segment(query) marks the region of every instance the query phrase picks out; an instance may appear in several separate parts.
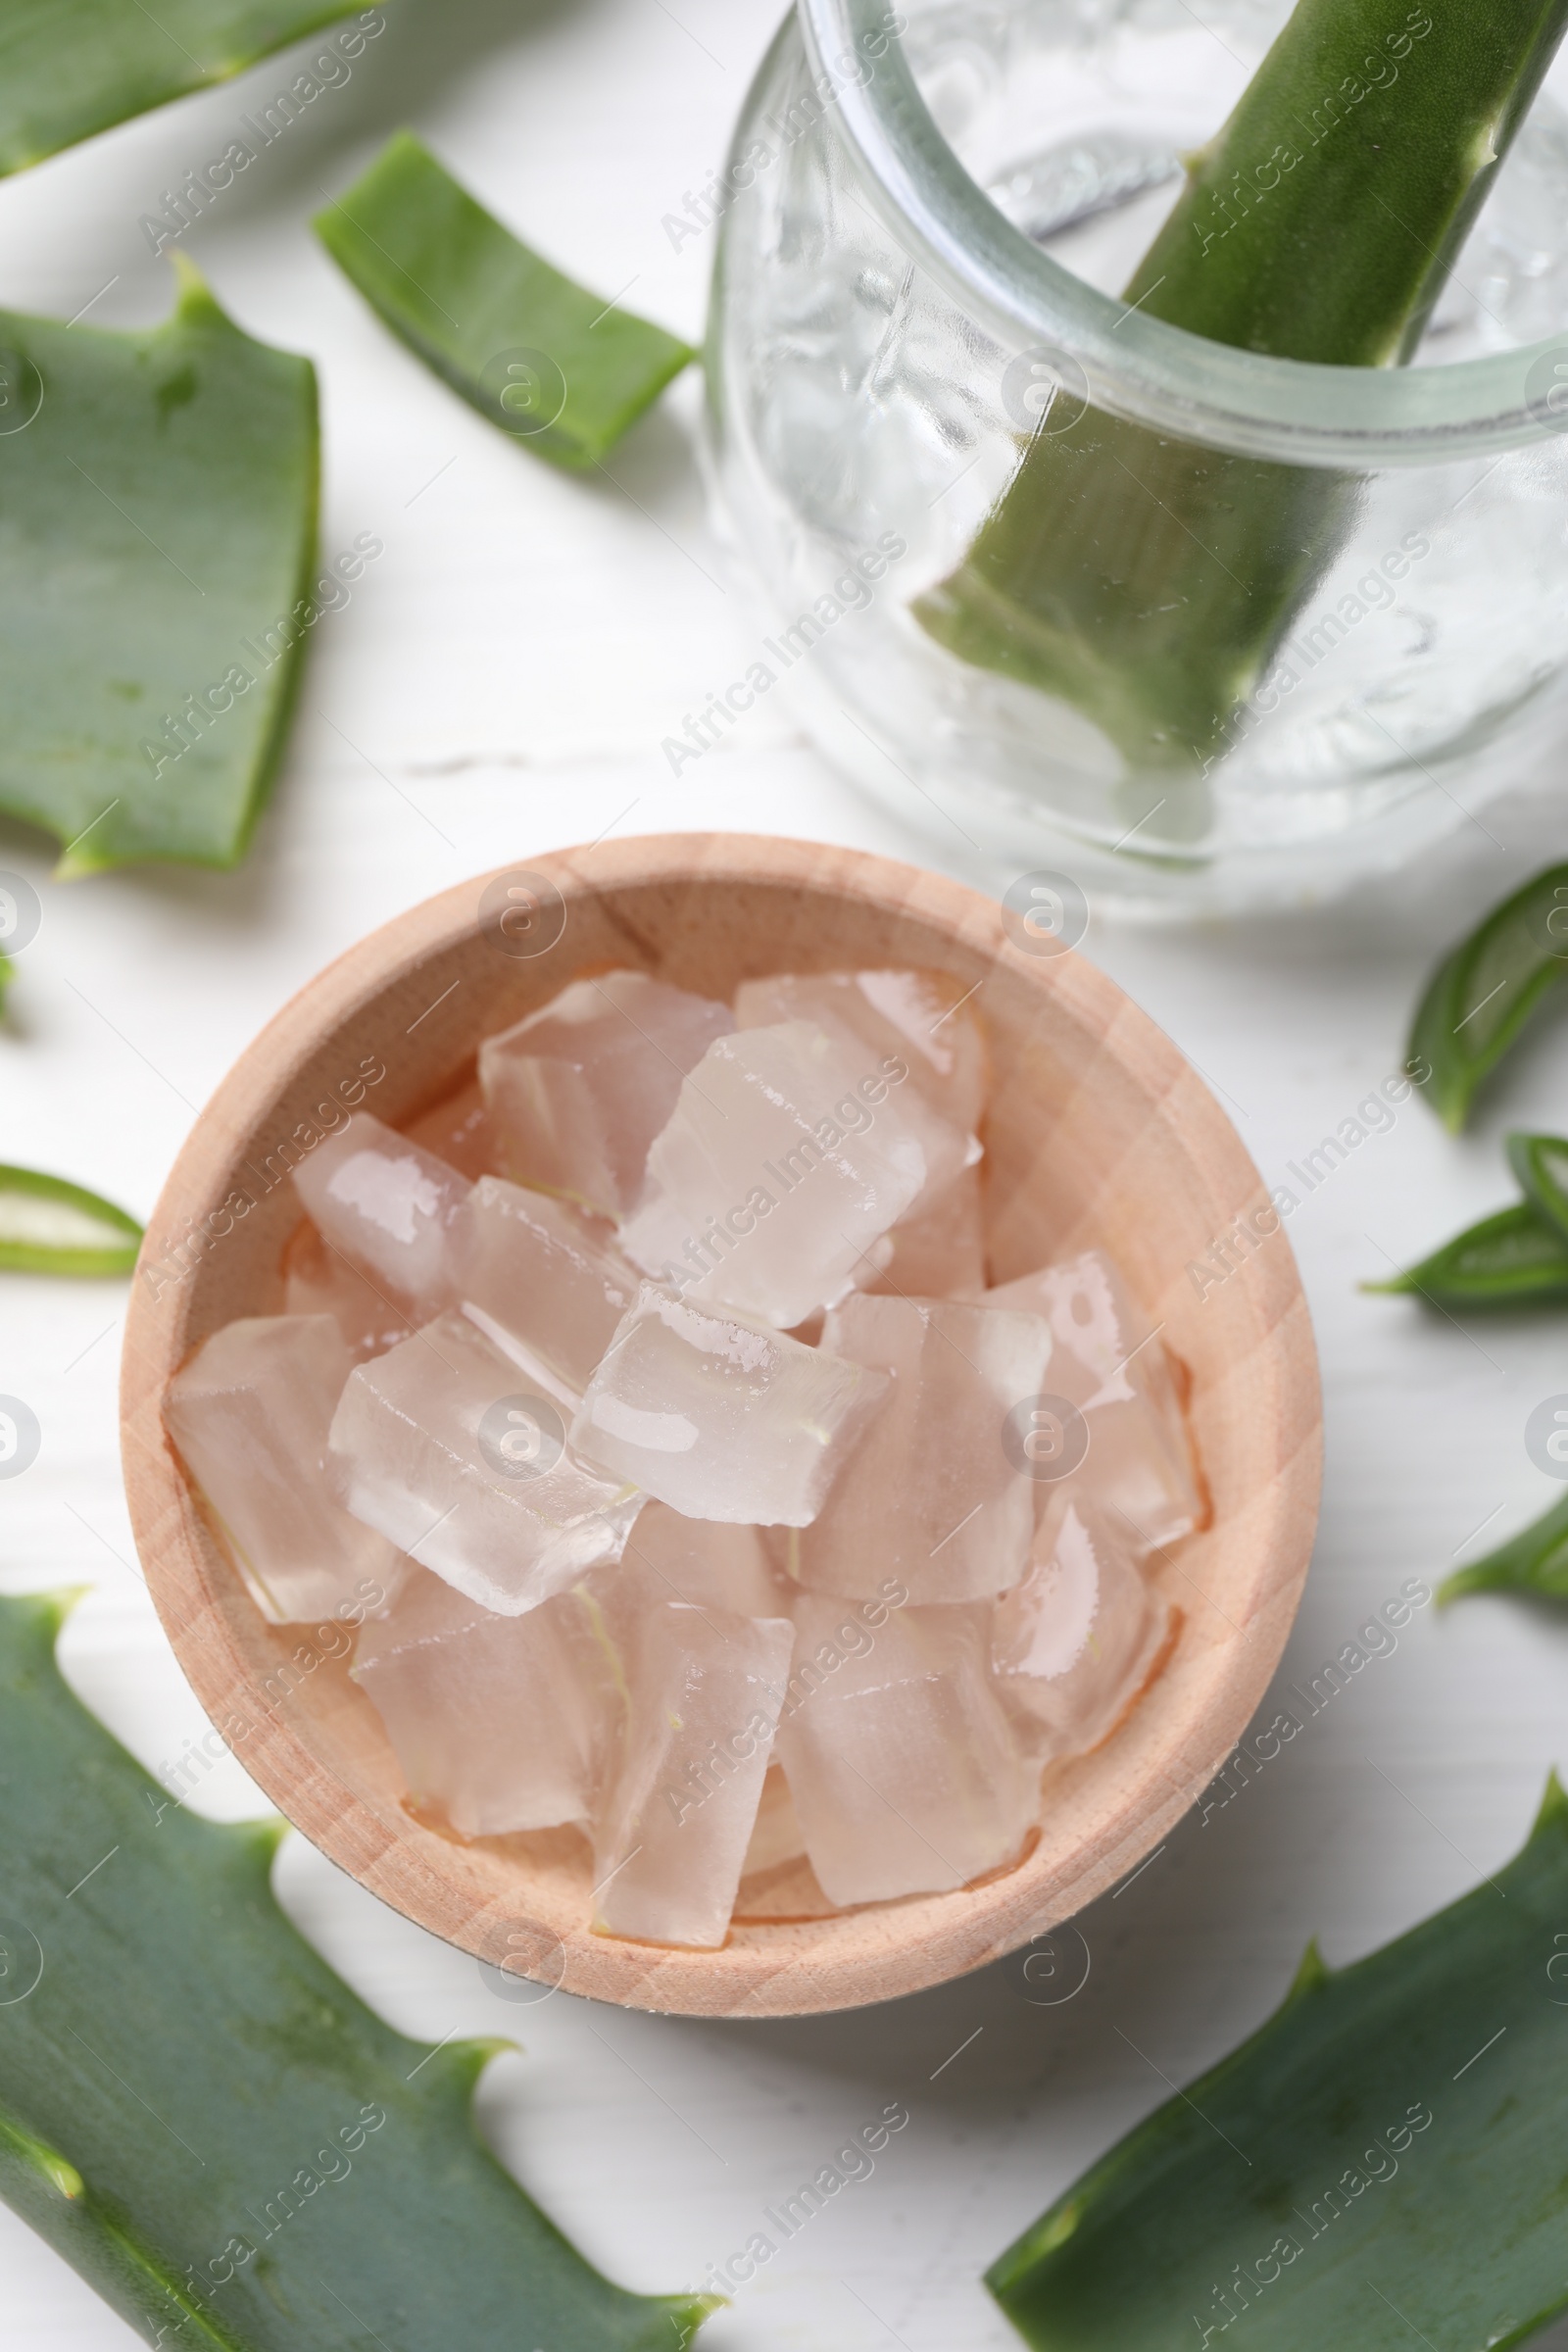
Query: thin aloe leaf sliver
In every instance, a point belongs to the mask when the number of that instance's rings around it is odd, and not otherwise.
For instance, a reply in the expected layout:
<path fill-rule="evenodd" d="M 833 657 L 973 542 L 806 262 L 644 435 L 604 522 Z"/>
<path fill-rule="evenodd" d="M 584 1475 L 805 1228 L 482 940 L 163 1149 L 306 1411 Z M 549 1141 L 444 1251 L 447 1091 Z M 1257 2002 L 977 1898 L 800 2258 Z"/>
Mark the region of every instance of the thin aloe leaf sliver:
<path fill-rule="evenodd" d="M 1429 1061 L 1433 1075 L 1426 1093 L 1446 1125 L 1456 1133 L 1465 1125 L 1478 1088 L 1503 1058 L 1534 1012 L 1568 975 L 1568 865 L 1555 865 L 1541 872 L 1490 911 L 1440 962 L 1423 994 L 1410 1031 L 1410 1052 Z"/>
<path fill-rule="evenodd" d="M 1546 1602 L 1568 1601 L 1568 1497 L 1564 1498 L 1507 1542 L 1448 1576 L 1437 1589 L 1436 1598 L 1440 1605 L 1471 1592 L 1492 1591 L 1511 1592 Z"/>
<path fill-rule="evenodd" d="M 1454 2352 L 1517 2345 L 1568 2304 L 1563 2252 L 1561 2120 L 1568 2089 L 1563 1936 L 1568 1913 L 1568 1803 L 1554 1777 L 1524 1849 L 1471 1892 L 1350 1967 L 1328 1969 L 1312 1946 L 1281 2008 L 1236 2050 L 1151 2115 L 1068 2188 L 988 2273 L 990 2289 L 1034 2352 L 1170 2352 L 1173 2346 L 1255 2345 L 1269 2352 L 1404 2352 L 1421 2342 Z"/>
<path fill-rule="evenodd" d="M 309 595 L 316 538 L 318 459 L 316 378 L 309 361 L 252 340 L 226 317 L 190 264 L 176 256 L 177 304 L 167 321 L 147 331 L 113 333 L 0 312 L 0 370 L 24 416 L 0 441 L 0 809 L 52 831 L 64 845 L 62 872 L 76 875 L 151 858 L 227 867 L 243 856 L 276 764 L 315 609 Z"/>
<path fill-rule="evenodd" d="M 615 2286 L 583 2259 L 481 2144 L 471 2114 L 475 2082 L 498 2039 L 417 2043 L 382 2023 L 296 1933 L 272 1898 L 269 1871 L 283 1825 L 219 1826 L 200 1819 L 143 1770 L 78 1704 L 53 1661 L 61 1608 L 47 1599 L 0 1600 L 0 2193 L 148 2342 L 236 2352 L 327 2352 L 328 2347 L 442 2352 L 684 2352 L 712 2297 L 638 2295 Z M 219 1727 L 237 1755 L 271 1730 L 261 1697 Z"/>
<path fill-rule="evenodd" d="M 1505 1139 L 1509 1162 L 1524 1195 L 1538 1212 L 1568 1240 L 1568 1140 L 1550 1135 L 1514 1132 Z"/>
<path fill-rule="evenodd" d="M 1504 1308 L 1568 1301 L 1568 1237 L 1527 1201 L 1497 1212 L 1470 1227 L 1417 1264 L 1390 1278 L 1361 1284 L 1369 1294 L 1416 1294 L 1443 1308 Z"/>
<path fill-rule="evenodd" d="M 92 1192 L 65 1180 L 25 1168 L 0 1165 L 0 1269 L 86 1276 L 120 1275 L 133 1270 L 143 1229 L 129 1215 Z"/>
<path fill-rule="evenodd" d="M 358 182 L 317 216 L 314 225 L 324 247 L 386 324 L 465 400 L 531 452 L 568 469 L 583 470 L 600 462 L 695 355 L 690 347 L 656 325 L 583 289 L 528 248 L 470 196 L 412 133 L 396 135 Z"/>

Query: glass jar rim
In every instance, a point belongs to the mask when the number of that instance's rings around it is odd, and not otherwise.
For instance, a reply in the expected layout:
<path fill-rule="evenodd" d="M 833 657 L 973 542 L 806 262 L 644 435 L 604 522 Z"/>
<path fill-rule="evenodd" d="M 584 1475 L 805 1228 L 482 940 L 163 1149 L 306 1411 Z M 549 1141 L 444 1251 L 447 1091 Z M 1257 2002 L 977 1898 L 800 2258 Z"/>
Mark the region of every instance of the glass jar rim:
<path fill-rule="evenodd" d="M 1431 465 L 1497 454 L 1568 431 L 1568 330 L 1511 351 L 1446 365 L 1390 368 L 1331 367 L 1266 357 L 1191 334 L 1102 294 L 1054 260 L 1004 216 L 966 171 L 938 127 L 915 82 L 887 0 L 797 0 L 796 14 L 810 66 L 844 137 L 858 157 L 884 220 L 960 306 L 1007 349 L 1029 353 L 1068 388 L 1097 406 L 1205 446 L 1290 463 L 1362 471 L 1390 466 Z"/>

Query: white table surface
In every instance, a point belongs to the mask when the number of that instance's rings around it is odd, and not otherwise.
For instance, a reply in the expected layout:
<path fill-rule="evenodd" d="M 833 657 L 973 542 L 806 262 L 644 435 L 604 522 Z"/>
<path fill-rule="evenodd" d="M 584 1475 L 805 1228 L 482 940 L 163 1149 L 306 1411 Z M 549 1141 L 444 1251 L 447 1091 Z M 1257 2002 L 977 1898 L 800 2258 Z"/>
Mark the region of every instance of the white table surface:
<path fill-rule="evenodd" d="M 355 937 L 451 880 L 603 833 L 723 825 L 933 856 L 833 776 L 771 696 L 716 753 L 672 783 L 658 744 L 751 641 L 744 604 L 718 584 L 692 456 L 693 378 L 615 456 L 615 485 L 565 479 L 508 445 L 387 337 L 307 233 L 307 215 L 407 121 L 492 205 L 583 280 L 696 337 L 706 305 L 707 240 L 674 249 L 662 221 L 713 166 L 774 19 L 775 0 L 400 3 L 343 89 L 327 93 L 186 240 L 228 308 L 255 334 L 313 354 L 323 373 L 325 554 L 373 529 L 387 552 L 317 634 L 286 768 L 249 862 L 236 876 L 146 871 L 57 886 L 40 837 L 0 826 L 0 862 L 33 879 L 45 908 L 0 1034 L 0 1155 L 78 1178 L 147 1214 L 197 1106 L 283 998 Z M 1356 1956 L 1469 1886 L 1522 1841 L 1548 1764 L 1567 1761 L 1568 1629 L 1487 1597 L 1416 1619 L 1230 1808 L 1183 1823 L 1136 1881 L 1084 1915 L 1090 1982 L 1063 2006 L 1031 2003 L 1016 1961 L 876 2011 L 790 2023 L 713 2024 L 637 2016 L 558 1996 L 528 2008 L 501 2004 L 468 1959 L 400 1920 L 291 1835 L 275 1876 L 288 1914 L 366 1998 L 409 2034 L 518 2033 L 527 2052 L 493 2065 L 478 2103 L 494 2147 L 579 2246 L 624 2283 L 657 2290 L 694 2283 L 887 2100 L 906 2102 L 911 2124 L 707 2329 L 710 2352 L 977 2352 L 1014 2340 L 979 2284 L 982 2268 L 1089 2159 L 1271 2010 L 1310 1934 L 1336 1962 Z M 1510 1317 L 1463 1328 L 1353 1286 L 1509 1198 L 1498 1142 L 1507 1125 L 1565 1125 L 1568 1027 L 1544 1028 L 1468 1138 L 1452 1142 L 1418 1102 L 1363 1146 L 1290 1220 L 1323 1354 L 1328 1460 L 1322 1537 L 1282 1676 L 1311 1674 L 1406 1577 L 1433 1579 L 1557 1498 L 1522 1445 L 1529 1408 L 1568 1380 L 1568 1324 Z M 1470 825 L 1419 874 L 1327 913 L 1172 931 L 1129 928 L 1098 908 L 1085 947 L 1186 1049 L 1218 1091 L 1271 1185 L 1398 1064 L 1411 1000 L 1436 950 L 1517 878 L 1568 846 L 1545 787 Z M 0 1489 L 0 1589 L 90 1584 L 62 1644 L 71 1683 L 153 1772 L 204 1729 L 135 1569 L 118 1464 L 115 1385 L 125 1287 L 0 1277 L 0 1389 L 29 1400 L 44 1429 L 36 1465 Z M 149 322 L 170 297 L 137 220 L 288 74 L 277 61 L 0 186 L 0 302 L 68 318 L 95 295 L 95 323 Z M 134 2337 L 19 2220 L 0 2207 L 0 2340 L 35 2352 L 109 2352 Z M 194 1802 L 231 1819 L 258 1807 L 240 1768 L 225 1761 Z"/>

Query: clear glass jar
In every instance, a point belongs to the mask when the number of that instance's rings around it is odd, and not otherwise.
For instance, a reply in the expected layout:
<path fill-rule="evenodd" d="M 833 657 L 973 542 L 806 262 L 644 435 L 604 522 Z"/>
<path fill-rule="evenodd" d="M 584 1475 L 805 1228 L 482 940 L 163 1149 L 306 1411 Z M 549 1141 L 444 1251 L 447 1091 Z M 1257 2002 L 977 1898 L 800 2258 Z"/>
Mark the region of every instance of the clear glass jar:
<path fill-rule="evenodd" d="M 1000 872 L 1054 866 L 1123 900 L 1209 910 L 1314 898 L 1403 861 L 1538 762 L 1560 720 L 1568 636 L 1568 122 L 1547 88 L 1518 138 L 1409 368 L 1341 368 L 1267 359 L 1187 334 L 1116 299 L 1179 186 L 1179 157 L 1218 127 L 1288 12 L 1285 0 L 1207 0 L 1202 21 L 1178 0 L 797 0 L 748 97 L 727 168 L 709 348 L 709 454 L 718 520 L 771 617 L 748 692 L 790 674 L 808 722 L 832 760 L 962 859 L 966 841 Z M 1076 693 L 1052 693 L 962 658 L 925 619 L 1040 436 L 1080 431 L 1089 412 L 1145 427 L 1159 464 L 1207 468 L 1217 511 L 1238 479 L 1266 484 L 1288 530 L 1329 514 L 1240 708 L 1201 755 L 1114 739 Z"/>

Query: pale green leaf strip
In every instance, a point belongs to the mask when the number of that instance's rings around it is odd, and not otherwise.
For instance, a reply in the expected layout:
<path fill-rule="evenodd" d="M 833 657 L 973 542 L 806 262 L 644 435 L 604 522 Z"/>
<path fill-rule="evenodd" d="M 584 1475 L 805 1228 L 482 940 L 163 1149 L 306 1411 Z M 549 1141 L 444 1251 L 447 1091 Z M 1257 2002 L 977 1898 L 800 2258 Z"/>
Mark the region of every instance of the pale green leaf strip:
<path fill-rule="evenodd" d="M 1082 2177 L 992 2268 L 987 2283 L 1034 2352 L 1171 2352 L 1172 2347 L 1256 2346 L 1269 2352 L 1405 2352 L 1423 2339 L 1444 2352 L 1494 2352 L 1521 2342 L 1568 2304 L 1563 2255 L 1561 2119 L 1568 2100 L 1568 1807 L 1554 1779 L 1524 1850 L 1472 1892 L 1351 1967 L 1302 1970 L 1281 2009 L 1237 2050 L 1150 2116 Z"/>
<path fill-rule="evenodd" d="M 523 244 L 468 195 L 411 132 L 395 136 L 357 183 L 316 217 L 314 225 L 323 245 L 384 322 L 471 406 L 532 453 L 573 471 L 598 464 L 696 354 L 676 337 L 575 284 Z"/>
<path fill-rule="evenodd" d="M 0 313 L 0 347 L 32 414 L 0 442 L 0 809 L 53 831 L 65 846 L 61 874 L 83 874 L 145 858 L 229 866 L 245 852 L 277 760 L 306 644 L 324 608 L 313 595 L 318 470 L 316 378 L 310 362 L 251 340 L 227 318 L 191 266 L 177 255 L 178 302 L 168 321 L 146 332 L 118 333 Z"/>
<path fill-rule="evenodd" d="M 128 1214 L 93 1193 L 69 1181 L 24 1168 L 0 1165 L 0 1269 L 87 1276 L 123 1274 L 133 1270 L 143 1230 Z"/>
<path fill-rule="evenodd" d="M 159 0 L 153 10 L 129 0 L 5 0 L 0 9 L 0 174 L 14 172 L 121 122 L 238 74 L 270 54 L 356 12 L 358 0 Z M 376 9 L 365 14 L 382 23 Z"/>

